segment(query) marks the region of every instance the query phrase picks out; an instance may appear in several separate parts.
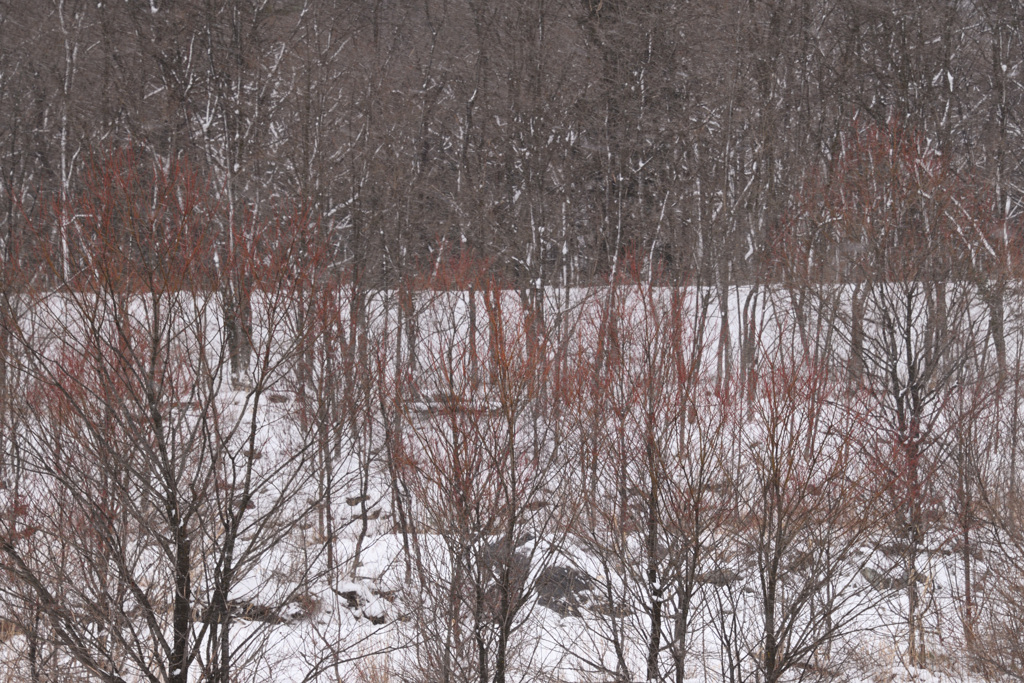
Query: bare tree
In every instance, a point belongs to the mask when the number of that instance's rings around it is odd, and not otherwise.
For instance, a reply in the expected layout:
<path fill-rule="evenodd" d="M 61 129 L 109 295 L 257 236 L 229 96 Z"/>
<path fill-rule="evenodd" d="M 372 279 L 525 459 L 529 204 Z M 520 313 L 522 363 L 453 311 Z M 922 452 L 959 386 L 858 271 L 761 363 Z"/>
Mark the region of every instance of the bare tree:
<path fill-rule="evenodd" d="M 259 310 L 257 384 L 235 403 L 219 393 L 227 368 L 225 347 L 211 331 L 213 299 L 196 286 L 214 283 L 199 183 L 180 165 L 167 174 L 126 151 L 97 167 L 79 204 L 82 237 L 70 253 L 87 268 L 60 290 L 35 296 L 25 315 L 8 328 L 28 384 L 24 410 L 26 478 L 21 495 L 23 513 L 7 527 L 3 542 L 3 567 L 15 594 L 38 605 L 48 639 L 89 674 L 111 682 L 142 676 L 152 680 L 186 681 L 193 668 L 225 681 L 259 641 L 259 628 L 244 638 L 231 639 L 231 620 L 260 618 L 272 623 L 301 588 L 301 579 L 263 587 L 258 595 L 240 595 L 236 588 L 258 568 L 275 564 L 269 556 L 308 511 L 296 498 L 311 473 L 304 465 L 307 446 L 300 441 L 277 443 L 267 435 L 266 393 L 279 381 L 281 364 L 293 351 L 278 335 L 286 319 L 288 245 L 277 244 L 280 259 L 262 260 L 261 282 L 269 288 Z"/>
<path fill-rule="evenodd" d="M 523 631 L 536 597 L 536 583 L 560 550 L 566 524 L 562 518 L 573 509 L 552 499 L 555 485 L 569 491 L 574 479 L 558 471 L 563 440 L 560 418 L 551 395 L 540 390 L 549 379 L 549 362 L 530 363 L 524 350 L 529 323 L 509 291 L 487 287 L 482 293 L 494 352 L 489 383 L 474 393 L 464 317 L 464 292 L 445 291 L 429 309 L 435 317 L 430 334 L 425 336 L 419 401 L 407 404 L 410 436 L 409 455 L 415 469 L 413 490 L 422 525 L 437 534 L 423 537 L 424 603 L 417 611 L 417 625 L 427 638 L 417 661 L 443 680 L 506 681 L 517 662 L 528 662 L 533 634 Z"/>

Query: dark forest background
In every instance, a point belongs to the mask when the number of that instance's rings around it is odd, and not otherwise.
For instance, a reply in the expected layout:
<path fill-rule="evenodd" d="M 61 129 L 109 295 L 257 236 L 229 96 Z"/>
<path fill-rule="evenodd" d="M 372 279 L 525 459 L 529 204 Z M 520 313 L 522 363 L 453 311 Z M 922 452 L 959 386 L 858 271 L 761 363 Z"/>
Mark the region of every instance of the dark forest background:
<path fill-rule="evenodd" d="M 208 219 L 214 235 L 300 206 L 330 240 L 338 266 L 355 267 L 377 285 L 411 269 L 429 272 L 444 257 L 466 250 L 487 255 L 509 282 L 583 285 L 605 280 L 627 254 L 670 281 L 727 285 L 777 277 L 772 264 L 815 188 L 827 187 L 851 141 L 871 127 L 910 137 L 983 200 L 992 222 L 1017 216 L 1021 181 L 1022 13 L 1020 2 L 778 0 L 716 3 L 669 0 L 416 0 L 407 2 L 310 0 L 184 0 L 176 2 L 54 0 L 0 3 L 0 237 L 28 260 L 24 236 L 59 250 L 62 230 L 73 232 L 73 209 L 92 161 L 130 145 L 139 164 L 162 168 L 183 160 L 205 181 L 217 206 Z M 850 253 L 850 236 L 840 236 L 829 249 Z M 36 218 L 63 210 L 66 222 Z"/>

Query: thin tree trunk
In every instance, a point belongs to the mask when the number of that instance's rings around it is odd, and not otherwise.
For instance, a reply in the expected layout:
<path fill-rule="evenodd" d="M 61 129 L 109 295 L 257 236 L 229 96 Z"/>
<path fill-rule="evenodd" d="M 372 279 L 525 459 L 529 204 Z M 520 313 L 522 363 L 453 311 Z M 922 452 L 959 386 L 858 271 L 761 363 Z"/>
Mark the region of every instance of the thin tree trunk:
<path fill-rule="evenodd" d="M 659 469 L 656 460 L 656 449 L 654 441 L 654 414 L 649 412 L 645 449 L 651 483 L 647 504 L 647 519 L 646 540 L 647 566 L 646 570 L 648 586 L 651 592 L 651 625 L 649 635 L 646 668 L 646 681 L 660 681 L 659 664 L 659 656 L 661 648 L 662 624 L 662 602 L 663 590 L 661 585 L 658 539 L 660 528 L 660 492 Z"/>
<path fill-rule="evenodd" d="M 864 327 L 865 301 L 869 294 L 869 285 L 863 285 L 859 282 L 854 285 L 851 300 L 850 354 L 848 359 L 847 372 L 849 390 L 853 391 L 861 385 L 865 368 L 864 359 Z"/>
<path fill-rule="evenodd" d="M 173 632 L 172 654 L 169 663 L 169 683 L 188 683 L 188 663 L 189 659 L 188 644 L 191 633 L 191 544 L 185 529 L 180 524 L 175 532 L 176 539 L 175 546 L 176 553 L 175 574 L 175 591 L 172 616 Z"/>

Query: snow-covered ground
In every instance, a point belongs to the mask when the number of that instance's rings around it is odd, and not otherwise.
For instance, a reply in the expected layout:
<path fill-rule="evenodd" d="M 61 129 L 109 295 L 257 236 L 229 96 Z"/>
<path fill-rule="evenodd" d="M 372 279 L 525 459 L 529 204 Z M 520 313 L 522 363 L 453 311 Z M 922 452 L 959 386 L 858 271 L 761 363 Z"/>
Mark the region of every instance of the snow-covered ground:
<path fill-rule="evenodd" d="M 5 409 L 4 525 L 3 656 L 11 681 L 46 675 L 168 680 L 174 614 L 186 614 L 190 680 L 213 680 L 228 660 L 231 680 L 460 681 L 611 681 L 910 680 L 983 678 L 1015 670 L 1019 645 L 991 651 L 1016 626 L 1021 548 L 1014 510 L 1017 393 L 997 381 L 986 310 L 970 286 L 949 283 L 940 332 L 925 291 L 905 284 L 867 295 L 861 320 L 862 376 L 850 380 L 852 288 L 818 289 L 799 311 L 796 293 L 779 288 L 733 288 L 726 307 L 716 291 L 639 288 L 547 291 L 541 324 L 516 293 L 418 292 L 413 333 L 391 292 L 371 293 L 364 327 L 354 327 L 345 290 L 312 327 L 287 297 L 256 296 L 249 367 L 233 379 L 215 297 L 111 303 L 79 294 L 26 302 L 8 380 L 21 390 Z M 1010 359 L 1021 357 L 1020 312 L 1008 301 L 1005 341 Z M 175 607 L 175 589 L 187 564 L 187 610 Z"/>

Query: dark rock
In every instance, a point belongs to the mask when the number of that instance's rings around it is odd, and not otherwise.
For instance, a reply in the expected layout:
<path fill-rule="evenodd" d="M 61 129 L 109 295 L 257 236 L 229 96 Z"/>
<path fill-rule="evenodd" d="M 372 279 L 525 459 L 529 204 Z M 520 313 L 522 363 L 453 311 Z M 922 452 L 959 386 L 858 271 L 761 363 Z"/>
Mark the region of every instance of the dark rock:
<path fill-rule="evenodd" d="M 361 616 L 377 626 L 386 622 L 386 615 L 384 610 L 380 608 L 379 603 L 380 602 L 369 600 L 365 592 L 354 587 L 346 590 L 339 591 L 338 595 L 346 601 L 346 605 L 349 609 L 360 612 L 356 616 Z M 371 606 L 376 609 L 370 610 Z"/>
<path fill-rule="evenodd" d="M 344 591 L 341 591 L 337 594 L 346 601 L 346 606 L 351 609 L 356 609 L 360 607 L 361 603 L 360 597 L 358 592 L 354 590 L 348 590 Z"/>
<path fill-rule="evenodd" d="M 736 582 L 742 578 L 740 574 L 730 569 L 719 568 L 701 574 L 697 576 L 697 583 L 711 585 L 717 587 L 723 587 L 728 586 Z"/>
<path fill-rule="evenodd" d="M 506 564 L 510 582 L 521 590 L 524 585 L 530 569 L 530 559 L 528 555 L 515 550 L 520 544 L 512 546 L 506 538 L 496 542 L 484 545 L 480 552 L 479 559 L 480 565 L 485 569 L 492 580 L 497 580 L 505 574 Z"/>
<path fill-rule="evenodd" d="M 322 611 L 322 603 L 320 599 L 309 594 L 301 593 L 294 597 L 287 607 L 285 613 L 289 622 L 294 622 L 307 620 L 311 619 Z"/>
<path fill-rule="evenodd" d="M 894 577 L 882 573 L 869 567 L 866 567 L 861 570 L 861 574 L 874 589 L 881 591 L 903 590 L 907 588 L 909 582 L 907 576 L 904 574 Z"/>
<path fill-rule="evenodd" d="M 602 615 L 614 618 L 624 618 L 632 615 L 633 611 L 626 602 L 611 603 L 604 601 L 595 600 L 587 605 L 587 610 L 593 614 Z"/>
<path fill-rule="evenodd" d="M 231 620 L 248 621 L 255 621 L 270 624 L 280 624 L 289 621 L 282 616 L 277 608 L 245 600 L 229 600 L 227 604 L 227 612 Z M 201 620 L 205 623 L 218 623 L 224 621 L 223 614 L 219 609 L 210 607 L 203 611 Z"/>
<path fill-rule="evenodd" d="M 238 610 L 238 618 L 243 620 L 256 621 L 269 624 L 276 624 L 283 623 L 285 620 L 274 607 L 241 601 L 235 601 L 232 605 L 232 609 Z"/>
<path fill-rule="evenodd" d="M 562 616 L 579 616 L 579 607 L 587 601 L 588 597 L 587 593 L 593 588 L 593 579 L 585 572 L 574 568 L 558 566 L 550 566 L 544 568 L 538 576 L 535 586 L 538 605 L 549 608 Z"/>

